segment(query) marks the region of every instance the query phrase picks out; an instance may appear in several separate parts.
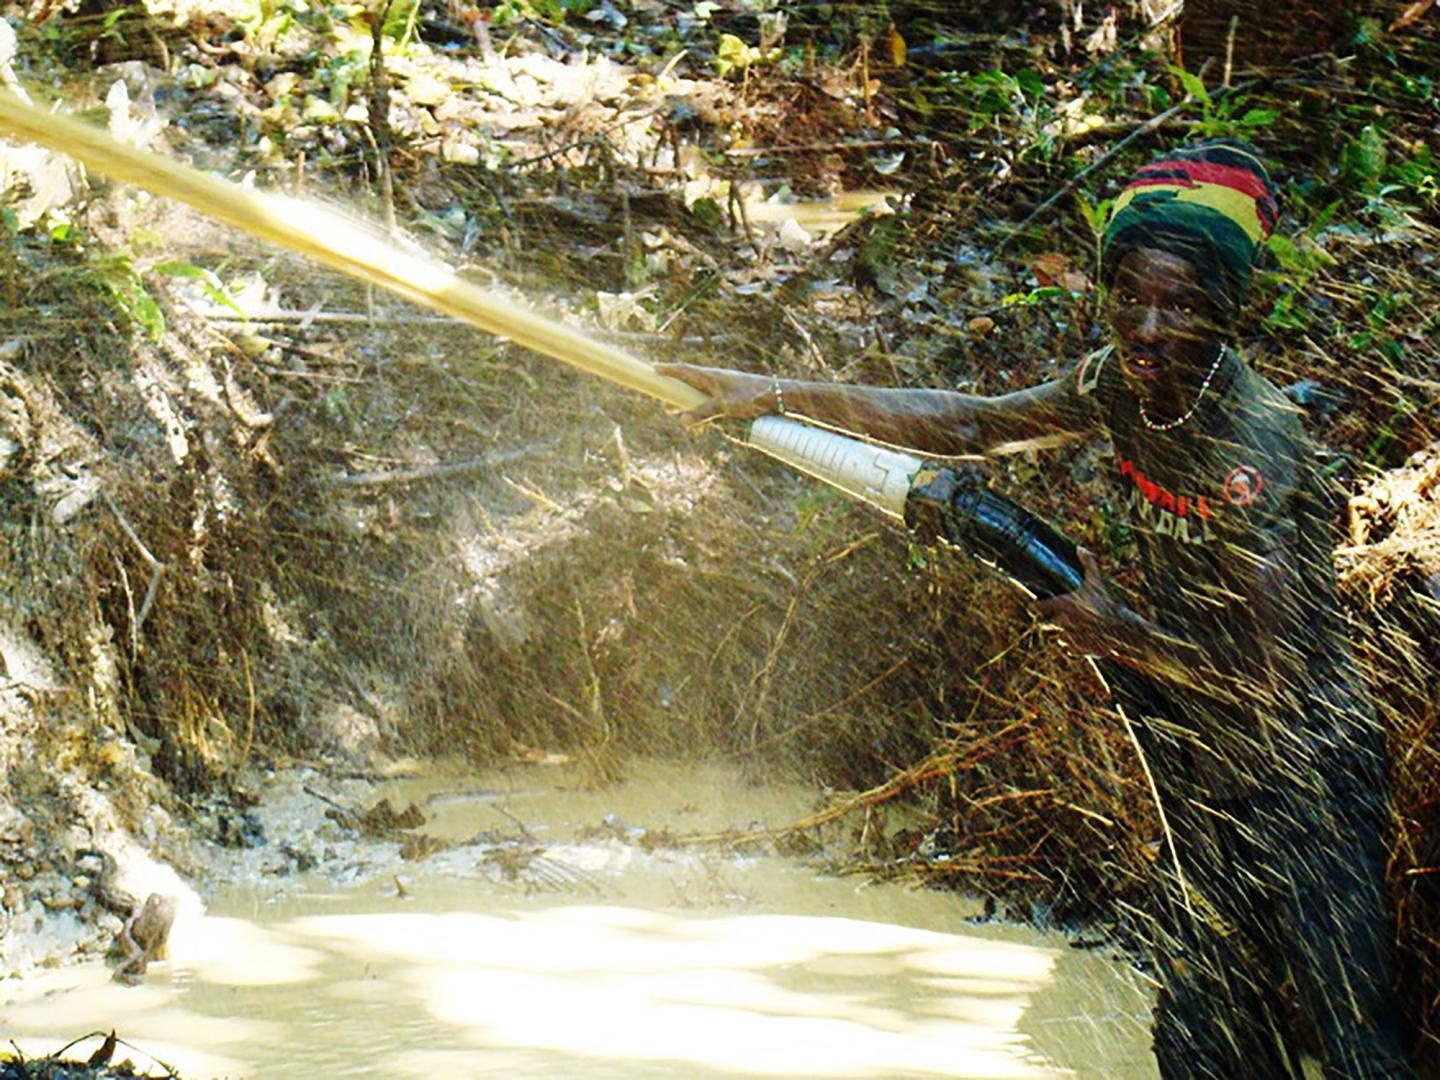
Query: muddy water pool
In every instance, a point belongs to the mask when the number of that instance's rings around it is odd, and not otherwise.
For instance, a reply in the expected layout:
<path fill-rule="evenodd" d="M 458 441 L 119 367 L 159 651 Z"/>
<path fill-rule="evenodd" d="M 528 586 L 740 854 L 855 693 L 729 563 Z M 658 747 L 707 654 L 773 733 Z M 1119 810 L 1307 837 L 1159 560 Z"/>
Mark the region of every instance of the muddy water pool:
<path fill-rule="evenodd" d="M 716 766 L 636 765 L 624 785 L 584 792 L 563 769 L 534 768 L 489 774 L 440 770 L 369 786 L 330 787 L 330 797 L 368 807 L 379 794 L 426 809 L 428 835 L 460 844 L 408 862 L 389 841 L 358 842 L 323 817 L 325 781 L 313 775 L 278 776 L 261 807 L 266 846 L 216 858 L 213 873 L 227 881 L 200 904 L 182 905 L 169 961 L 156 964 L 139 988 L 117 986 L 98 962 L 0 984 L 0 1026 L 29 1055 L 43 1054 L 87 1031 L 112 1029 L 189 1077 L 464 1076 L 1147 1077 L 1156 1074 L 1148 1046 L 1149 990 L 1123 962 L 1072 947 L 1062 934 L 974 920 L 980 905 L 953 895 L 830 877 L 796 859 L 689 849 L 644 849 L 646 827 L 683 833 L 796 819 L 815 807 L 812 788 L 745 785 L 733 770 Z"/>

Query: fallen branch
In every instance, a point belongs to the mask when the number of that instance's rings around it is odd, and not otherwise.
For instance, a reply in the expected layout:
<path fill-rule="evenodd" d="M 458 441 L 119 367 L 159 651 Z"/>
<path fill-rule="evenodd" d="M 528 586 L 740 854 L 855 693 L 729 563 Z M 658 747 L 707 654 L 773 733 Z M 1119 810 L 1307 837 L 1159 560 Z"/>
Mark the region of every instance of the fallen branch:
<path fill-rule="evenodd" d="M 676 843 L 682 846 L 720 845 L 735 846 L 772 840 L 828 824 L 858 809 L 864 809 L 890 800 L 918 784 L 952 774 L 964 767 L 972 766 L 996 751 L 992 745 L 1012 732 L 1028 726 L 1027 721 L 1016 721 L 961 750 L 951 750 L 934 754 L 919 764 L 892 777 L 884 783 L 816 813 L 784 826 L 747 830 L 732 830 L 720 833 L 700 834 L 678 838 Z"/>
<path fill-rule="evenodd" d="M 923 879 L 927 876 L 962 875 L 973 875 L 1041 883 L 1049 881 L 1043 874 L 1026 871 L 1000 868 L 999 863 L 1028 863 L 1036 861 L 1035 856 L 1021 856 L 998 856 L 982 859 L 906 859 L 896 863 L 860 863 L 845 867 L 841 872 L 848 875 L 861 874 L 884 880 L 895 880 L 908 876 Z"/>
<path fill-rule="evenodd" d="M 940 145 L 939 140 L 931 139 L 878 139 L 801 144 L 793 144 L 763 147 L 746 147 L 730 148 L 725 151 L 727 156 L 742 157 L 756 157 L 771 154 L 784 154 L 814 152 L 826 152 L 850 149 L 917 148 L 933 148 Z"/>
<path fill-rule="evenodd" d="M 383 487 L 468 474 L 481 471 L 550 449 L 548 445 L 528 447 L 499 452 L 468 460 L 404 469 L 374 471 L 370 472 L 333 474 L 325 478 L 325 483 L 335 486 L 366 487 Z"/>
<path fill-rule="evenodd" d="M 209 322 L 245 324 L 299 324 L 303 327 L 312 324 L 368 324 L 375 320 L 365 313 L 345 312 L 293 312 L 286 311 L 260 315 L 243 315 L 220 313 L 200 315 Z M 459 324 L 458 320 L 448 316 L 415 315 L 411 316 L 389 315 L 378 321 L 384 324 Z"/>
<path fill-rule="evenodd" d="M 138 550 L 143 558 L 153 571 L 149 586 L 139 612 L 133 619 L 131 624 L 132 656 L 138 653 L 139 633 L 156 597 L 161 580 L 167 568 L 166 564 L 156 558 L 141 540 L 120 509 L 102 487 L 99 492 L 103 500 L 115 516 L 122 530 Z"/>

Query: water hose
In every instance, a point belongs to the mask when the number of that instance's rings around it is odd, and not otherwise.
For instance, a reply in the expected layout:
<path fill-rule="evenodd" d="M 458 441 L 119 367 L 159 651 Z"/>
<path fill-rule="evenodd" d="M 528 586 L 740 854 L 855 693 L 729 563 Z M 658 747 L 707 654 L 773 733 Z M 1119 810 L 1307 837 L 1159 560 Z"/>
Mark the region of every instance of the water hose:
<path fill-rule="evenodd" d="M 0 91 L 0 131 L 72 157 L 109 178 L 175 200 L 248 233 L 535 351 L 682 409 L 698 407 L 707 396 L 682 381 L 660 375 L 640 359 L 460 277 L 435 260 L 400 248 L 387 235 L 316 203 L 249 188 L 115 140 L 105 132 L 67 116 L 37 108 L 8 89 Z M 1083 579 L 1073 544 L 1028 512 L 979 485 L 960 482 L 954 471 L 902 453 L 780 417 L 763 417 L 750 425 L 747 444 L 876 507 L 923 534 L 946 541 L 994 566 L 1035 596 L 1047 597 L 1075 589 Z"/>
<path fill-rule="evenodd" d="M 751 423 L 747 444 L 886 513 L 926 539 L 939 540 L 981 560 L 1013 581 L 1034 598 L 1046 599 L 1077 589 L 1085 578 L 1075 545 L 1044 521 L 980 483 L 963 478 L 955 469 L 829 431 L 777 417 L 763 417 Z"/>

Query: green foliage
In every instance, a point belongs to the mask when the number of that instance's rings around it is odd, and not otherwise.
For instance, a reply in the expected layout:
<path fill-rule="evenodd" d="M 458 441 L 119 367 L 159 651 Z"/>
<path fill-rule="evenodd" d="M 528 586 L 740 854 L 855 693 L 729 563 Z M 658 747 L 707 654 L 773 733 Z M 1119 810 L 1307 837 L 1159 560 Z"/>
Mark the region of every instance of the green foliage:
<path fill-rule="evenodd" d="M 493 20 L 497 27 L 529 20 L 540 21 L 556 25 L 562 24 L 568 15 L 584 15 L 592 6 L 592 0 L 501 0 L 493 9 Z"/>
<path fill-rule="evenodd" d="M 1069 290 L 1058 286 L 1041 286 L 1025 292 L 1015 292 L 1007 294 L 1001 299 L 1001 304 L 1006 307 L 1021 306 L 1037 306 L 1049 300 L 1059 300 L 1063 302 L 1071 302 L 1077 296 Z"/>
<path fill-rule="evenodd" d="M 1214 104 L 1201 78 L 1175 65 L 1171 65 L 1169 69 L 1176 77 L 1181 84 L 1187 95 L 1200 103 L 1204 109 L 1208 111 L 1214 109 Z"/>
<path fill-rule="evenodd" d="M 413 36 L 420 7 L 419 0 L 392 0 L 382 31 L 384 36 L 395 42 L 398 50 L 403 51 L 408 45 Z"/>
<path fill-rule="evenodd" d="M 1099 266 L 1101 250 L 1105 229 L 1109 221 L 1114 202 L 1113 198 L 1102 200 L 1092 204 L 1083 193 L 1077 190 L 1075 196 L 1077 206 L 1093 237 L 1095 248 L 1095 264 Z"/>
<path fill-rule="evenodd" d="M 713 233 L 721 234 L 725 227 L 725 217 L 724 212 L 716 200 L 709 197 L 705 197 L 695 200 L 689 207 L 690 211 L 698 221 Z"/>
<path fill-rule="evenodd" d="M 114 253 L 90 258 L 85 270 L 105 292 L 120 311 L 155 342 L 164 335 L 165 321 L 163 313 L 145 287 L 129 256 L 122 253 Z"/>
<path fill-rule="evenodd" d="M 214 272 L 183 260 L 169 260 L 155 265 L 151 270 L 165 275 L 199 282 L 206 295 L 213 301 L 228 307 L 243 319 L 249 318 L 236 301 L 233 295 Z"/>
<path fill-rule="evenodd" d="M 1340 168 L 1342 179 L 1367 191 L 1377 187 L 1386 167 L 1387 155 L 1384 136 L 1374 124 L 1366 124 L 1357 135 L 1342 147 L 1340 157 Z"/>
<path fill-rule="evenodd" d="M 722 78 L 738 73 L 742 74 L 753 65 L 778 59 L 781 55 L 782 50 L 773 48 L 768 50 L 748 45 L 740 38 L 732 34 L 726 33 L 721 35 L 716 51 L 715 64 L 717 72 Z"/>
<path fill-rule="evenodd" d="M 796 501 L 797 530 L 821 529 L 823 535 L 828 535 L 840 526 L 835 516 L 838 510 L 841 514 L 853 504 L 837 489 L 825 484 L 816 483 Z"/>
<path fill-rule="evenodd" d="M 318 81 L 328 84 L 329 90 L 328 102 L 337 110 L 336 115 L 317 115 L 323 100 L 311 94 L 307 99 L 307 119 L 313 122 L 322 122 L 338 119 L 338 113 L 343 112 L 348 102 L 352 86 L 363 86 L 369 80 L 369 50 L 355 49 L 333 57 L 320 72 Z"/>
<path fill-rule="evenodd" d="M 1076 190 L 1075 195 L 1076 203 L 1093 237 L 1097 242 L 1102 238 L 1108 222 L 1114 199 L 1106 199 L 1094 204 L 1090 203 L 1083 193 Z"/>
<path fill-rule="evenodd" d="M 1037 82 L 1039 86 L 1038 94 L 1043 95 L 1044 85 L 1034 72 L 1024 72 L 1026 79 L 1022 82 L 1021 76 L 1013 76 L 997 69 L 969 73 L 947 72 L 940 75 L 940 81 L 961 97 L 970 116 L 968 131 L 973 133 L 1001 118 L 1018 118 L 1024 115 L 1028 101 L 1026 91 L 1027 86 L 1033 91 Z"/>
<path fill-rule="evenodd" d="M 1412 298 L 1408 292 L 1393 293 L 1377 292 L 1367 312 L 1365 329 L 1351 334 L 1349 342 L 1353 348 L 1363 351 L 1369 350 L 1377 353 L 1384 359 L 1396 365 L 1404 361 L 1404 348 L 1391 331 L 1392 318 L 1403 309 Z"/>
<path fill-rule="evenodd" d="M 1196 135 L 1207 138 L 1223 138 L 1254 139 L 1260 131 L 1273 123 L 1281 114 L 1279 110 L 1264 108 L 1244 108 L 1249 98 L 1243 93 L 1228 92 L 1221 96 L 1211 94 L 1199 77 L 1171 64 L 1169 69 L 1179 80 L 1187 95 L 1201 106 L 1201 116 L 1196 126 Z"/>
<path fill-rule="evenodd" d="M 1396 190 L 1410 194 L 1425 202 L 1435 202 L 1440 196 L 1440 168 L 1430 147 L 1420 143 L 1412 158 L 1389 165 L 1383 177 Z"/>
<path fill-rule="evenodd" d="M 1313 235 L 1322 230 L 1339 203 L 1328 208 L 1310 229 L 1293 239 L 1278 233 L 1272 234 L 1267 243 L 1267 249 L 1279 270 L 1266 276 L 1267 283 L 1278 286 L 1280 291 L 1263 323 L 1266 332 L 1303 330 L 1309 327 L 1310 317 L 1306 292 L 1314 277 L 1322 270 L 1335 265 L 1337 260 L 1314 242 Z"/>

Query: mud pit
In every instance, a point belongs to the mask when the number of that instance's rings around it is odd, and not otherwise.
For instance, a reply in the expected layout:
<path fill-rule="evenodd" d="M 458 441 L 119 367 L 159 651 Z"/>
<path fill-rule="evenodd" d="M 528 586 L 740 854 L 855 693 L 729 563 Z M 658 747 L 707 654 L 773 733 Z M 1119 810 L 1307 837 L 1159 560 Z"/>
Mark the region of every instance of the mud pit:
<path fill-rule="evenodd" d="M 951 895 L 830 877 L 793 858 L 646 846 L 647 826 L 686 832 L 792 819 L 811 807 L 816 793 L 800 786 L 746 787 L 729 767 L 640 763 L 627 783 L 600 794 L 577 789 L 563 768 L 482 774 L 436 771 L 382 783 L 332 782 L 297 769 L 277 776 L 259 814 L 270 845 L 217 856 L 212 875 L 238 883 L 181 904 L 169 961 L 154 965 L 141 988 L 120 988 L 97 961 L 6 984 L 0 1021 L 30 1056 L 50 1052 L 82 1031 L 111 1028 L 187 1075 L 674 1075 L 939 1076 L 1153 1076 L 1148 1043 L 1149 996 L 1141 978 L 1120 963 L 1072 947 L 1062 934 L 978 921 L 978 903 Z M 432 816 L 420 832 L 447 842 L 483 838 L 406 862 L 392 840 L 358 841 L 324 816 L 328 805 L 305 789 L 342 801 L 417 803 Z M 504 858 L 519 847 L 521 822 L 544 853 L 526 868 Z"/>

